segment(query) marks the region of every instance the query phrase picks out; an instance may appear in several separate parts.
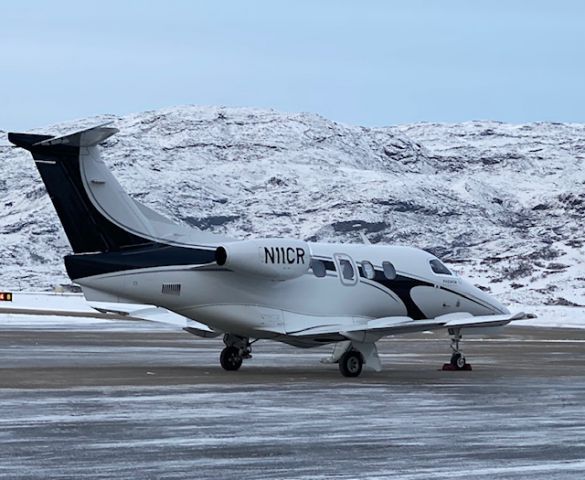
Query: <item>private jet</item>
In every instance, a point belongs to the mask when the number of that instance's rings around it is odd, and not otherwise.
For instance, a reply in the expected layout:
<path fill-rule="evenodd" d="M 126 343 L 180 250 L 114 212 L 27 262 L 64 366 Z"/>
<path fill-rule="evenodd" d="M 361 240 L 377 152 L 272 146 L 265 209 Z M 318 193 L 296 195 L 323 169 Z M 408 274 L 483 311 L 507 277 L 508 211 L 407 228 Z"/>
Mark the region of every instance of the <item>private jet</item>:
<path fill-rule="evenodd" d="M 375 342 L 386 336 L 443 329 L 449 332 L 452 352 L 448 365 L 457 370 L 470 368 L 459 346 L 462 335 L 497 328 L 529 316 L 523 313 L 512 313 L 495 299 L 446 267 L 437 257 L 420 249 L 402 246 L 313 243 L 293 238 L 233 239 L 177 224 L 131 198 L 121 187 L 100 156 L 99 144 L 119 131 L 113 127 L 102 125 L 60 137 L 23 133 L 8 133 L 9 141 L 31 153 L 74 253 L 63 258 L 70 279 L 81 287 L 88 302 L 152 305 L 185 319 L 184 331 L 203 337 L 223 336 L 225 347 L 218 358 L 224 370 L 235 371 L 251 356 L 253 343 L 259 340 L 271 340 L 302 348 L 333 344 L 333 352 L 324 362 L 337 363 L 342 376 L 358 377 L 364 367 L 378 372 L 382 367 Z"/>

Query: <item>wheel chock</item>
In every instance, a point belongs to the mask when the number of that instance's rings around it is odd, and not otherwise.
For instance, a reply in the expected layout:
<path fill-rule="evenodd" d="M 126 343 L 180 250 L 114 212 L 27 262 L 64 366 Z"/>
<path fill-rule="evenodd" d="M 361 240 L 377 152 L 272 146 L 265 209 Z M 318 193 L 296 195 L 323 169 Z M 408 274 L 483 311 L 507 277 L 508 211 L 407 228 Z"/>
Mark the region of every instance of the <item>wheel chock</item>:
<path fill-rule="evenodd" d="M 451 364 L 452 363 L 444 363 L 442 367 L 441 371 L 460 371 L 458 370 L 465 371 L 470 371 L 473 369 L 472 368 L 471 364 L 465 364 L 464 368 L 459 369 Z"/>

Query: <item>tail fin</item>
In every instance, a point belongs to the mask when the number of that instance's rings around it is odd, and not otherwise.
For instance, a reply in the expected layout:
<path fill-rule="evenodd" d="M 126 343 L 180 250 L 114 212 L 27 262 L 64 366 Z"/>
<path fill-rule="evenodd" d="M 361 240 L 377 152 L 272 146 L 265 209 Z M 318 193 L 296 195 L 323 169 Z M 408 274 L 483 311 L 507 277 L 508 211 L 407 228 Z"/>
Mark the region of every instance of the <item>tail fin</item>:
<path fill-rule="evenodd" d="M 152 240 L 136 231 L 132 231 L 134 227 L 148 230 L 145 220 L 145 212 L 141 212 L 137 204 L 127 196 L 101 160 L 96 145 L 116 133 L 117 129 L 100 126 L 61 137 L 20 133 L 9 133 L 8 138 L 12 143 L 31 152 L 72 248 L 75 253 L 112 251 L 125 247 L 148 243 Z M 111 207 L 115 214 L 106 214 L 101 205 L 106 204 Z M 115 218 L 127 220 L 128 225 L 122 226 Z"/>

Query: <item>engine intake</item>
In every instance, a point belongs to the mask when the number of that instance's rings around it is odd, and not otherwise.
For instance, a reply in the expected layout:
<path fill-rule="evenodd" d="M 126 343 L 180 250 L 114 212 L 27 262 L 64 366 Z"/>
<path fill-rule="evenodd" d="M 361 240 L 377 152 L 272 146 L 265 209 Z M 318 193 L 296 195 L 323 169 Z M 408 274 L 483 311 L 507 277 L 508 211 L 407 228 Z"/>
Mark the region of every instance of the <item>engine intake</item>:
<path fill-rule="evenodd" d="M 294 239 L 254 239 L 228 243 L 218 247 L 215 253 L 216 263 L 237 272 L 265 278 L 271 280 L 287 280 L 299 277 L 308 270 L 311 258 L 309 246 L 306 242 Z"/>

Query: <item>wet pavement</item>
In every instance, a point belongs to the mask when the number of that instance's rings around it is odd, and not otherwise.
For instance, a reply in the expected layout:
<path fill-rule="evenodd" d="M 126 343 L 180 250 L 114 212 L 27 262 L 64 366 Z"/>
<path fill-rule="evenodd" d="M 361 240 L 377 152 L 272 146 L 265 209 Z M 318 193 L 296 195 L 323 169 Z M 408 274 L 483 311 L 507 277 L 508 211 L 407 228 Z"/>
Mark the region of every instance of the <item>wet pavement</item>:
<path fill-rule="evenodd" d="M 318 362 L 330 349 L 302 350 L 271 342 L 257 342 L 252 360 L 246 362 L 239 372 L 224 372 L 217 363 L 222 341 L 200 339 L 181 332 L 120 321 L 101 323 L 91 320 L 74 324 L 35 320 L 34 325 L 0 320 L 0 478 L 18 479 L 77 478 L 104 479 L 280 478 L 521 479 L 582 479 L 585 471 L 585 331 L 509 327 L 506 335 L 462 342 L 473 372 L 443 372 L 438 368 L 449 358 L 449 341 L 443 334 L 421 334 L 387 339 L 378 344 L 385 370 L 380 373 L 366 372 L 356 380 L 341 377 L 335 365 L 323 365 Z"/>

